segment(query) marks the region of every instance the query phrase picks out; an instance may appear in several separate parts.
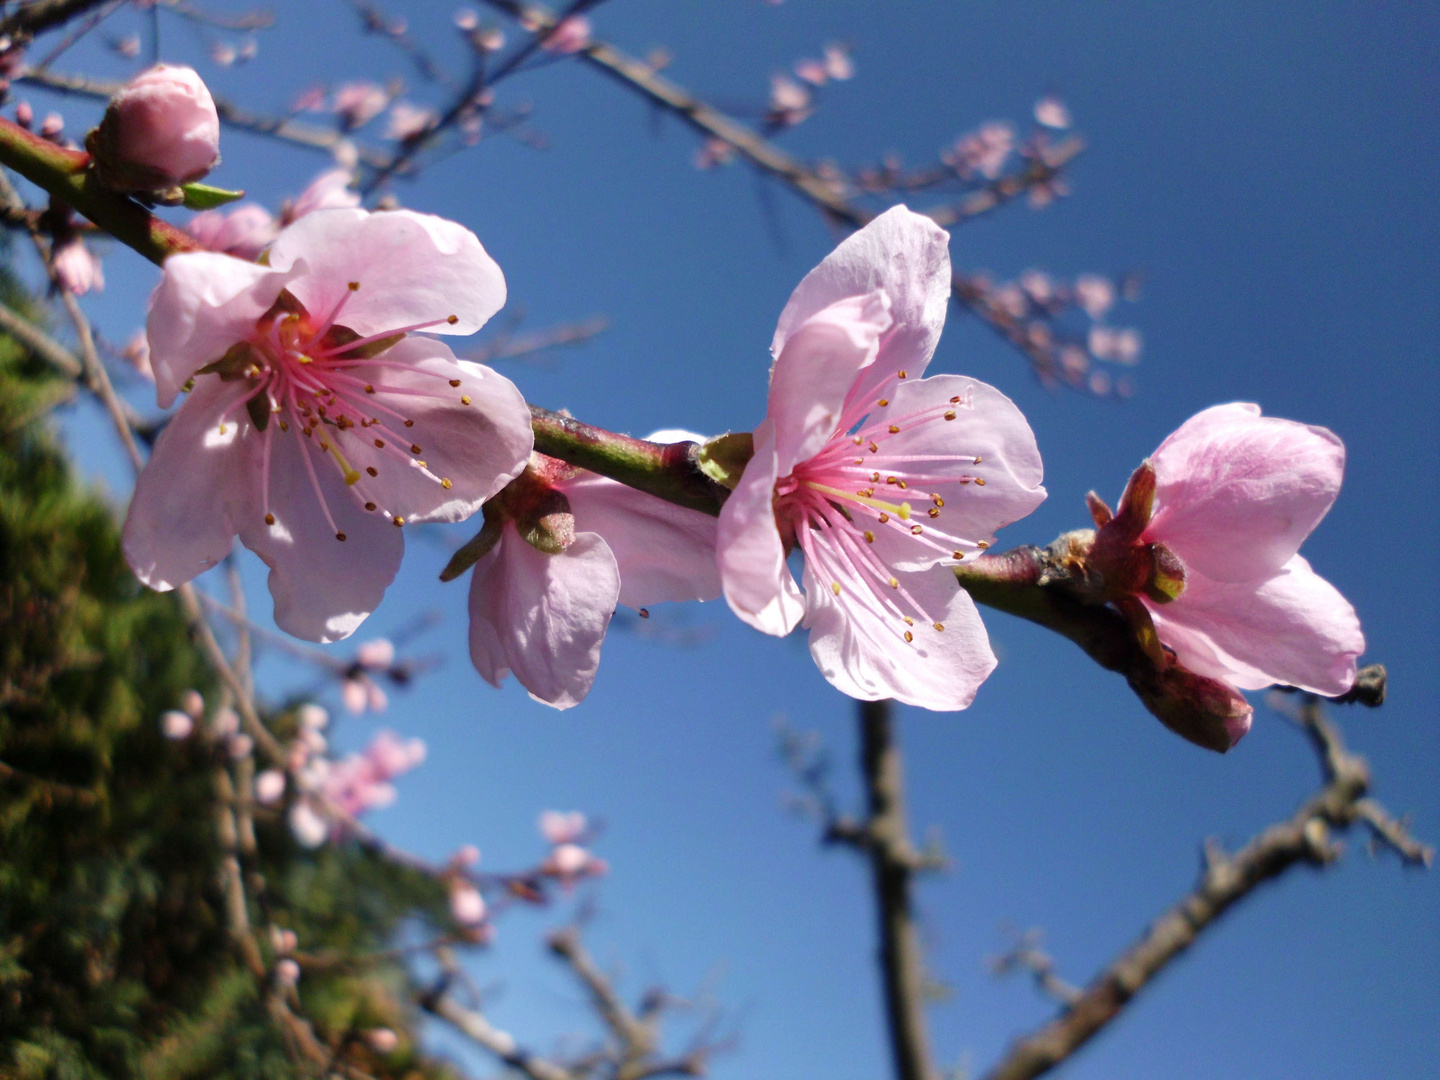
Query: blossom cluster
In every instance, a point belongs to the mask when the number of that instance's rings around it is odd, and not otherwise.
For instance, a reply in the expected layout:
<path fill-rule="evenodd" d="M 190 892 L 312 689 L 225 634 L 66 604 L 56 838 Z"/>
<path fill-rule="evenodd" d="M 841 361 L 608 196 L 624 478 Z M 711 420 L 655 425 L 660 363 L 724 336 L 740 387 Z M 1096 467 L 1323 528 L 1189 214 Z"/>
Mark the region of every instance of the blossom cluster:
<path fill-rule="evenodd" d="M 495 686 L 511 674 L 540 702 L 567 709 L 589 693 L 615 607 L 721 597 L 746 624 L 777 637 L 805 626 L 815 662 L 828 681 L 858 699 L 890 698 L 939 711 L 966 708 L 997 663 L 983 622 L 953 568 L 985 557 L 999 530 L 1030 513 L 1045 497 L 1041 453 L 1017 405 L 989 384 L 958 375 L 925 376 L 945 322 L 952 282 L 947 233 L 929 218 L 897 205 L 845 240 L 798 285 L 778 319 L 766 413 L 724 483 L 730 490 L 717 519 L 535 452 L 528 406 L 508 378 L 457 357 L 432 334 L 472 334 L 505 304 L 505 277 L 474 234 L 459 224 L 409 210 L 364 211 L 342 172 L 322 175 L 276 222 L 260 207 L 196 218 L 190 230 L 216 250 L 171 256 L 149 307 L 149 359 L 161 408 L 187 396 L 167 424 L 137 485 L 123 533 L 125 556 L 144 583 L 165 590 L 191 580 L 227 555 L 236 536 L 268 565 L 277 625 L 298 637 L 325 643 L 349 636 L 377 606 L 400 565 L 405 525 L 465 520 L 483 508 L 484 526 L 446 575 L 471 568 L 469 646 L 474 667 Z M 1093 497 L 1097 523 L 1090 568 L 1108 583 L 1095 594 L 1136 620 L 1138 633 L 1159 638 L 1155 661 L 1243 690 L 1281 681 L 1332 694 L 1349 687 L 1363 642 L 1353 610 L 1296 552 L 1339 492 L 1344 449 L 1333 434 L 1229 404 L 1201 413 L 1164 442 L 1116 516 Z M 389 780 L 424 752 L 384 735 L 364 753 L 328 767 L 294 763 L 303 788 L 290 813 L 298 835 L 316 837 L 331 824 L 391 798 Z M 1092 274 L 1064 287 L 1034 271 L 1012 288 L 1019 307 L 1072 304 L 1099 321 L 1116 300 L 1115 283 Z M 965 175 L 996 176 L 1014 147 L 1010 130 L 993 125 L 957 143 L 951 165 Z M 547 820 L 555 874 L 565 880 L 595 871 L 567 823 Z M 352 710 L 375 704 L 367 673 L 394 660 L 384 641 L 355 669 Z M 848 58 L 837 48 L 799 70 L 808 83 L 849 77 Z M 1139 343 L 1115 331 L 1091 351 L 1131 360 Z M 1042 100 L 1036 121 L 1054 129 L 1069 124 L 1062 102 Z M 707 439 L 671 430 L 651 437 L 672 444 Z M 1248 707 L 1236 707 L 1232 743 L 1248 724 Z M 379 101 L 355 95 L 355 124 Z M 1134 577 L 1139 551 L 1154 571 Z"/>

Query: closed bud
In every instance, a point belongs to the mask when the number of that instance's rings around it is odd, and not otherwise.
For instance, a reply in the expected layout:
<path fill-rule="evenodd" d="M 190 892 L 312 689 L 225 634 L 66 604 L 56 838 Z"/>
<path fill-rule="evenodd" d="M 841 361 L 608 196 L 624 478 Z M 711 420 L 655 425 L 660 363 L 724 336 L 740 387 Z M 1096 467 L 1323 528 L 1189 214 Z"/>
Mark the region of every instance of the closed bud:
<path fill-rule="evenodd" d="M 1204 748 L 1224 753 L 1236 744 L 1250 729 L 1254 709 L 1240 693 L 1223 682 L 1198 675 L 1177 664 L 1140 676 L 1130 675 L 1132 686 L 1150 711 L 1169 729 L 1189 741 Z"/>
<path fill-rule="evenodd" d="M 172 206 L 184 200 L 178 186 L 203 178 L 219 160 L 219 120 L 212 96 L 198 74 L 190 67 L 159 64 L 136 76 L 112 98 L 100 125 L 88 134 L 86 144 L 101 183 L 112 190 L 137 193 Z"/>

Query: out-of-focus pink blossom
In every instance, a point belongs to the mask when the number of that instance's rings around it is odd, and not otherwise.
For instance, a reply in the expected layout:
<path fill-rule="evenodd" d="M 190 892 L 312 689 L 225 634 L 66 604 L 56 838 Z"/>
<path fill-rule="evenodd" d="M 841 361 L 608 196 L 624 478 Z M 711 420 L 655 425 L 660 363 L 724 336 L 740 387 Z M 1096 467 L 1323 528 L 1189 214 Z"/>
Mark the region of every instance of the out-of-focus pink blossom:
<path fill-rule="evenodd" d="M 1040 457 L 1028 424 L 1013 403 L 998 391 L 973 379 L 948 375 L 919 380 L 936 347 L 948 307 L 951 278 L 947 233 L 928 218 L 896 206 L 847 239 L 800 283 L 778 320 L 766 420 L 754 431 L 754 453 L 719 517 L 718 561 L 726 599 L 739 618 L 765 633 L 784 636 L 801 623 L 810 629 L 811 654 L 827 680 L 854 698 L 892 698 L 940 711 L 965 708 L 996 663 L 976 607 L 947 568 L 988 548 L 995 530 L 1029 513 L 1045 498 Z M 804 554 L 804 595 L 787 568 L 787 554 L 797 546 Z"/>
<path fill-rule="evenodd" d="M 399 1038 L 396 1032 L 389 1028 L 380 1027 L 369 1029 L 363 1033 L 364 1039 L 375 1052 L 382 1055 L 388 1055 L 394 1052 L 399 1045 Z"/>
<path fill-rule="evenodd" d="M 1076 280 L 1073 287 L 1075 302 L 1093 319 L 1101 319 L 1114 305 L 1116 298 L 1116 289 L 1111 279 L 1094 274 L 1082 274 Z"/>
<path fill-rule="evenodd" d="M 386 138 L 406 142 L 419 138 L 436 126 L 439 120 L 439 115 L 435 110 L 424 106 L 418 106 L 408 102 L 400 101 L 391 107 L 387 117 Z"/>
<path fill-rule="evenodd" d="M 498 502 L 496 512 L 505 514 L 492 548 L 475 563 L 469 598 L 471 659 L 480 675 L 496 687 L 512 673 L 536 700 L 560 709 L 570 708 L 587 696 L 598 668 L 602 643 L 617 604 L 637 608 L 658 602 L 713 599 L 721 592 L 714 560 L 716 523 L 713 517 L 672 504 L 616 482 L 535 454 L 525 477 Z M 513 516 L 547 500 L 563 503 L 546 531 L 548 551 L 524 539 Z M 666 438 L 681 442 L 686 434 L 668 432 Z"/>
<path fill-rule="evenodd" d="M 132 34 L 121 38 L 115 39 L 112 43 L 113 50 L 122 57 L 129 59 L 133 59 L 139 56 L 141 49 L 141 41 L 139 35 Z"/>
<path fill-rule="evenodd" d="M 308 848 L 316 848 L 323 844 L 330 834 L 330 825 L 327 819 L 319 813 L 309 799 L 302 798 L 296 801 L 289 810 L 288 823 L 292 834 L 301 845 Z"/>
<path fill-rule="evenodd" d="M 504 277 L 472 232 L 453 222 L 404 210 L 370 214 L 357 208 L 313 211 L 280 233 L 264 266 L 205 251 L 167 258 L 147 324 L 159 405 L 168 408 L 189 383 L 193 388 L 165 428 L 136 486 L 123 532 L 124 554 L 142 581 L 163 592 L 189 580 L 226 556 L 236 535 L 268 565 L 277 624 L 306 640 L 329 642 L 349 636 L 376 606 L 399 566 L 405 522 L 465 520 L 523 469 L 533 445 L 529 411 L 514 384 L 489 369 L 460 360 L 439 340 L 409 333 L 471 334 L 505 303 Z"/>
<path fill-rule="evenodd" d="M 61 288 L 74 295 L 81 296 L 91 291 L 104 291 L 104 277 L 100 259 L 89 250 L 80 236 L 76 235 L 55 246 L 52 255 L 52 263 L 57 281 Z"/>
<path fill-rule="evenodd" d="M 268 769 L 259 773 L 254 779 L 254 799 L 262 805 L 271 806 L 278 804 L 283 797 L 286 786 L 285 774 L 277 769 Z"/>
<path fill-rule="evenodd" d="M 15 119 L 17 124 L 28 130 L 32 126 L 34 118 L 34 110 L 30 103 L 26 100 L 20 100 L 15 107 Z"/>
<path fill-rule="evenodd" d="M 854 63 L 847 46 L 837 43 L 831 43 L 825 47 L 825 58 L 824 65 L 826 73 L 832 79 L 836 81 L 846 81 L 853 77 L 855 73 Z"/>
<path fill-rule="evenodd" d="M 237 59 L 241 62 L 247 62 L 254 59 L 258 54 L 258 39 L 253 37 L 248 37 L 241 42 L 237 52 Z"/>
<path fill-rule="evenodd" d="M 150 362 L 148 341 L 143 330 L 139 330 L 133 335 L 122 351 L 122 356 L 140 376 L 150 382 L 154 382 L 154 374 Z"/>
<path fill-rule="evenodd" d="M 795 63 L 794 72 L 797 78 L 816 86 L 820 86 L 828 81 L 829 75 L 823 62 L 812 59 L 805 59 Z"/>
<path fill-rule="evenodd" d="M 298 947 L 298 938 L 294 931 L 285 928 L 277 927 L 272 924 L 271 929 L 271 939 L 273 947 L 279 955 L 284 956 L 292 954 Z"/>
<path fill-rule="evenodd" d="M 1112 390 L 1112 381 L 1110 375 L 1104 371 L 1095 371 L 1090 374 L 1087 385 L 1091 393 L 1099 397 L 1107 397 Z"/>
<path fill-rule="evenodd" d="M 466 844 L 457 849 L 450 861 L 455 867 L 472 867 L 478 864 L 481 858 L 481 851 L 474 844 Z"/>
<path fill-rule="evenodd" d="M 541 48 L 554 54 L 565 55 L 573 54 L 588 48 L 591 42 L 592 28 L 590 20 L 582 15 L 574 15 L 560 21 L 545 37 L 541 43 Z"/>
<path fill-rule="evenodd" d="M 324 753 L 328 747 L 328 739 L 318 730 L 306 727 L 298 733 L 297 738 L 310 754 L 317 754 Z"/>
<path fill-rule="evenodd" d="M 275 964 L 274 971 L 275 982 L 282 988 L 294 987 L 298 983 L 301 973 L 301 969 L 298 963 L 293 958 L 286 957 L 281 959 Z"/>
<path fill-rule="evenodd" d="M 230 67 L 236 62 L 238 55 L 236 48 L 227 42 L 217 41 L 210 46 L 209 54 L 212 62 L 221 67 Z"/>
<path fill-rule="evenodd" d="M 1138 331 L 1132 328 L 1116 329 L 1101 325 L 1095 325 L 1090 328 L 1087 345 L 1091 353 L 1097 358 L 1124 364 L 1133 364 L 1138 362 L 1141 352 L 1141 337 Z"/>
<path fill-rule="evenodd" d="M 239 715 L 233 708 L 224 707 L 216 711 L 211 721 L 212 731 L 216 738 L 227 739 L 239 732 L 241 723 Z"/>
<path fill-rule="evenodd" d="M 204 699 L 198 691 L 191 689 L 184 692 L 181 696 L 181 708 L 197 721 L 203 717 L 204 709 Z"/>
<path fill-rule="evenodd" d="M 227 741 L 227 750 L 231 758 L 235 760 L 241 760 L 248 757 L 253 753 L 254 741 L 250 735 L 241 733 L 233 736 Z"/>
<path fill-rule="evenodd" d="M 53 141 L 57 140 L 64 130 L 64 118 L 59 112 L 50 112 L 43 119 L 39 133 L 41 137 Z"/>
<path fill-rule="evenodd" d="M 467 7 L 458 9 L 453 17 L 454 26 L 465 31 L 473 31 L 479 27 L 479 16 L 475 10 Z"/>
<path fill-rule="evenodd" d="M 391 97 L 384 87 L 372 82 L 358 81 L 342 84 L 334 93 L 332 107 L 340 121 L 342 128 L 348 131 L 361 127 L 380 114 L 389 106 Z"/>
<path fill-rule="evenodd" d="M 394 663 L 396 651 L 392 642 L 384 637 L 361 643 L 356 649 L 355 660 L 362 667 L 372 670 L 386 670 Z"/>
<path fill-rule="evenodd" d="M 1163 543 L 1184 563 L 1184 590 L 1177 599 L 1163 605 L 1143 596 L 1161 640 L 1187 669 L 1242 689 L 1259 689 L 1279 682 L 1323 695 L 1341 695 L 1354 685 L 1357 659 L 1366 645 L 1354 608 L 1298 554 L 1298 548 L 1332 506 L 1342 483 L 1345 455 L 1343 442 L 1327 429 L 1262 415 L 1255 404 L 1238 403 L 1212 407 L 1194 416 L 1166 439 L 1151 458 L 1155 477 L 1154 510 L 1140 543 Z"/>
<path fill-rule="evenodd" d="M 996 288 L 991 295 L 992 302 L 1000 309 L 1014 319 L 1021 319 L 1029 312 L 1029 305 L 1026 293 L 1018 284 L 1009 284 Z"/>
<path fill-rule="evenodd" d="M 776 74 L 771 76 L 768 120 L 774 124 L 781 126 L 793 126 L 805 120 L 811 113 L 811 93 L 805 86 L 783 74 Z"/>
<path fill-rule="evenodd" d="M 724 140 L 716 138 L 708 138 L 696 152 L 694 158 L 694 164 L 697 169 L 708 170 L 731 162 L 735 156 L 735 151 L 733 146 Z"/>
<path fill-rule="evenodd" d="M 257 203 L 244 203 L 231 210 L 209 210 L 196 214 L 185 226 L 188 233 L 209 249 L 249 260 L 255 260 L 264 248 L 278 235 L 279 227 L 268 210 Z"/>
<path fill-rule="evenodd" d="M 104 184 L 123 191 L 155 192 L 202 178 L 219 162 L 219 119 L 211 94 L 198 74 L 190 67 L 159 64 L 136 76 L 113 97 L 99 126 L 86 140 Z"/>
<path fill-rule="evenodd" d="M 1019 284 L 1035 305 L 1047 306 L 1055 299 L 1056 293 L 1055 284 L 1049 275 L 1041 271 L 1035 270 L 1029 270 L 1020 275 Z"/>
<path fill-rule="evenodd" d="M 573 843 L 583 840 L 587 833 L 588 823 L 586 816 L 580 811 L 565 812 L 546 809 L 538 818 L 538 827 L 541 834 L 548 842 L 555 845 Z"/>
<path fill-rule="evenodd" d="M 377 779 L 390 780 L 416 767 L 424 761 L 427 753 L 426 743 L 417 738 L 402 740 L 393 731 L 383 730 L 377 734 L 363 753 L 363 757 L 369 762 Z"/>
<path fill-rule="evenodd" d="M 1002 174 L 1006 164 L 1016 145 L 1016 135 L 1013 127 L 1004 121 L 993 121 L 983 125 L 978 131 L 965 135 L 941 155 L 942 159 L 963 178 L 968 179 L 978 176 L 993 180 Z"/>
<path fill-rule="evenodd" d="M 384 711 L 388 705 L 388 698 L 384 691 L 367 675 L 362 672 L 348 676 L 342 680 L 341 689 L 342 702 L 349 713 L 359 715 L 367 711 L 378 712 Z"/>
<path fill-rule="evenodd" d="M 329 724 L 329 714 L 322 706 L 312 703 L 307 703 L 300 706 L 297 714 L 299 722 L 304 729 L 317 731 L 322 730 Z"/>
<path fill-rule="evenodd" d="M 580 845 L 572 843 L 564 843 L 555 847 L 539 868 L 541 873 L 559 879 L 566 887 L 586 877 L 602 876 L 608 872 L 608 864 Z"/>
<path fill-rule="evenodd" d="M 325 209 L 358 207 L 362 201 L 359 193 L 349 187 L 354 178 L 352 170 L 343 168 L 335 168 L 322 173 L 312 181 L 302 193 L 283 207 L 281 217 L 281 226 L 286 226 L 314 211 Z"/>
<path fill-rule="evenodd" d="M 479 890 L 467 880 L 457 878 L 450 884 L 449 903 L 451 914 L 457 923 L 467 927 L 474 927 L 485 921 L 487 906 Z"/>
<path fill-rule="evenodd" d="M 167 738 L 173 740 L 183 740 L 189 737 L 194 730 L 195 722 L 193 718 L 185 712 L 177 710 L 169 710 L 162 714 L 160 721 L 161 733 Z"/>
<path fill-rule="evenodd" d="M 302 91 L 292 100 L 290 108 L 292 112 L 320 112 L 325 111 L 328 97 L 327 91 L 323 85 L 315 84 Z"/>
<path fill-rule="evenodd" d="M 1063 101 L 1055 95 L 1046 95 L 1038 100 L 1034 107 L 1034 116 L 1037 123 L 1045 127 L 1057 130 L 1068 129 L 1072 123 L 1070 111 Z"/>

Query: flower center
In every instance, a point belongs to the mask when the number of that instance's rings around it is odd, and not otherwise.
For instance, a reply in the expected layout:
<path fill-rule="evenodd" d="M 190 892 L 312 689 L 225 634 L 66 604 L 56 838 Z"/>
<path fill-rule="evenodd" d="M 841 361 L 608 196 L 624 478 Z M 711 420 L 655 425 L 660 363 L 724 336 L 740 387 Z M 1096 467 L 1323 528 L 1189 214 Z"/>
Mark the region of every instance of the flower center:
<path fill-rule="evenodd" d="M 987 542 L 961 537 L 943 527 L 945 501 L 935 484 L 984 485 L 986 481 L 971 470 L 982 462 L 981 455 L 932 452 L 925 448 L 954 440 L 909 437 L 917 428 L 952 423 L 971 403 L 960 395 L 941 405 L 924 407 L 902 416 L 874 420 L 872 411 L 851 434 L 842 427 L 817 454 L 776 483 L 776 518 L 793 533 L 817 579 L 829 578 L 833 594 L 842 595 L 842 581 L 850 582 L 860 604 L 894 625 L 907 643 L 913 642 L 917 622 L 941 633 L 944 628 L 904 586 L 873 548 L 878 532 L 890 530 L 940 554 L 939 562 L 950 564 L 989 546 Z M 891 402 L 881 397 L 875 407 L 886 410 Z"/>
<path fill-rule="evenodd" d="M 408 414 L 403 398 L 471 404 L 470 396 L 458 392 L 462 380 L 400 361 L 383 359 L 383 354 L 411 332 L 458 321 L 454 315 L 361 337 L 337 321 L 347 302 L 361 285 L 350 281 L 345 295 L 323 321 L 316 325 L 304 308 L 287 293 L 259 321 L 251 338 L 233 348 L 217 366 L 222 378 L 250 380 L 251 390 L 220 417 L 220 432 L 224 434 L 228 417 L 243 406 L 262 439 L 262 509 L 267 526 L 277 523 L 270 507 L 270 478 L 273 442 L 276 437 L 295 437 L 313 492 L 337 541 L 348 539 L 337 525 L 319 481 L 317 467 L 337 469 L 356 501 L 403 527 L 404 519 L 383 507 L 381 473 L 387 466 L 417 470 L 428 481 L 449 490 L 453 481 L 432 471 L 424 459 L 414 416 Z M 435 380 L 435 389 L 385 384 L 358 377 L 357 368 L 374 378 L 374 369 L 391 369 Z M 362 457 L 356 451 L 369 445 L 382 452 L 378 461 L 368 452 Z M 355 458 L 373 461 L 360 470 L 351 461 Z"/>

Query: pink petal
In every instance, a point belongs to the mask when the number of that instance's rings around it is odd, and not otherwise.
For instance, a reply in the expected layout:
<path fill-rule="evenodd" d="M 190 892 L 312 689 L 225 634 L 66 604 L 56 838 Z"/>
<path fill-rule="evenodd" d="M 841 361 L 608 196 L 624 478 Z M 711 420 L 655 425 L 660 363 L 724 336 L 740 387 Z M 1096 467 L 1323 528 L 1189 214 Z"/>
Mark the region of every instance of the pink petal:
<path fill-rule="evenodd" d="M 933 354 L 946 318 L 951 286 L 949 235 L 929 218 L 896 205 L 845 240 L 801 281 L 782 312 L 772 344 L 771 354 L 779 358 L 789 337 L 809 318 L 838 300 L 883 290 L 890 299 L 894 324 L 858 391 L 858 401 L 870 398 L 902 368 L 912 378 L 920 377 Z"/>
<path fill-rule="evenodd" d="M 272 442 L 268 505 L 276 521 L 267 527 L 258 490 L 259 465 L 252 465 L 251 475 L 257 478 L 248 512 L 237 521 L 241 540 L 270 567 L 268 584 L 275 603 L 274 618 L 281 630 L 308 641 L 333 642 L 349 636 L 378 605 L 400 565 L 404 544 L 402 531 L 379 512 L 367 512 L 332 460 L 310 439 L 300 438 L 296 429 L 283 435 L 272 420 Z M 257 448 L 263 437 L 251 428 L 245 436 Z M 310 454 L 315 477 L 313 484 L 302 454 Z M 316 482 L 331 516 L 327 520 Z M 336 540 L 336 531 L 345 533 L 345 542 Z"/>
<path fill-rule="evenodd" d="M 378 410 L 375 415 L 400 438 L 385 436 L 386 449 L 375 447 L 375 430 L 353 426 L 334 439 L 362 477 L 354 491 L 408 522 L 465 520 L 524 468 L 534 444 L 529 411 L 520 393 L 510 380 L 486 367 L 457 359 L 444 343 L 412 335 L 383 353 L 375 364 L 343 369 L 345 374 L 376 387 L 378 392 L 364 399 L 395 410 L 414 422 L 412 428 Z M 393 452 L 398 447 L 409 463 Z M 401 393 L 387 393 L 385 388 L 397 388 Z M 424 460 L 424 470 L 413 463 Z"/>
<path fill-rule="evenodd" d="M 891 325 L 888 297 L 882 291 L 840 299 L 810 317 L 790 334 L 772 369 L 766 416 L 775 423 L 779 476 L 787 475 L 796 463 L 812 457 L 834 433 L 841 418 L 842 405 L 860 370 L 874 360 L 880 337 Z"/>
<path fill-rule="evenodd" d="M 338 322 L 363 335 L 381 333 L 426 321 L 458 317 L 454 325 L 439 324 L 430 333 L 469 334 L 477 330 L 505 304 L 506 288 L 502 272 L 469 229 L 439 217 L 402 210 L 372 214 L 360 209 L 333 208 L 313 211 L 286 228 L 270 247 L 270 266 L 283 271 L 303 262 L 306 272 L 291 285 L 291 290 L 314 317 L 324 317 L 347 295 L 349 282 L 358 281 L 361 287 L 346 301 Z"/>
<path fill-rule="evenodd" d="M 940 712 L 965 709 L 997 663 L 974 602 L 945 568 L 896 575 L 902 586 L 944 630 L 940 631 L 917 619 L 912 630 L 913 642 L 903 640 L 907 627 L 897 615 L 883 610 L 865 583 L 856 578 L 840 580 L 841 594 L 834 594 L 828 581 L 819 581 L 807 560 L 805 582 L 811 654 L 824 677 L 845 694 L 863 700 L 892 699 Z"/>
<path fill-rule="evenodd" d="M 1273 577 L 1260 583 L 1222 583 L 1191 573 L 1182 597 L 1166 606 L 1148 604 L 1162 642 L 1174 650 L 1184 667 L 1243 689 L 1257 689 L 1279 683 L 1330 696 L 1344 693 L 1354 685 L 1357 658 L 1366 648 L 1356 611 L 1332 585 L 1312 571 L 1307 561 L 1297 554 Z"/>
<path fill-rule="evenodd" d="M 197 369 L 221 357 L 232 345 L 253 336 L 257 319 L 268 310 L 294 275 L 276 272 L 260 265 L 217 253 L 197 252 L 169 256 L 165 263 L 162 280 L 150 298 L 147 330 L 159 406 L 167 409 Z"/>
<path fill-rule="evenodd" d="M 594 533 L 580 533 L 561 555 L 544 554 L 521 539 L 513 524 L 506 524 L 501 541 L 475 565 L 469 597 L 471 658 L 479 674 L 496 687 L 511 672 L 536 700 L 563 710 L 579 703 L 588 693 L 597 671 L 601 647 L 618 598 L 620 579 L 615 560 L 604 540 Z"/>
<path fill-rule="evenodd" d="M 1285 565 L 1332 505 L 1340 489 L 1345 457 L 1343 442 L 1329 430 L 1261 415 L 1257 405 L 1237 403 L 1212 407 L 1191 418 L 1164 441 L 1152 458 L 1157 474 L 1156 513 L 1143 539 L 1166 541 L 1190 567 L 1217 581 L 1247 582 L 1268 577 Z"/>
<path fill-rule="evenodd" d="M 716 558 L 717 518 L 696 511 L 684 509 L 606 478 L 583 472 L 580 476 L 559 486 L 569 500 L 577 532 L 592 532 L 603 536 L 617 563 L 620 580 L 619 603 L 632 607 L 668 601 L 710 600 L 720 596 L 721 588 Z"/>
<path fill-rule="evenodd" d="M 210 378 L 202 380 L 162 431 L 149 461 L 137 481 L 122 533 L 124 556 L 141 581 L 160 591 L 173 589 L 215 565 L 230 552 L 239 524 L 256 505 L 254 480 L 260 468 L 255 441 L 242 438 L 242 425 L 249 423 L 243 407 L 236 407 L 250 389 L 243 383 Z M 219 431 L 221 415 L 233 409 L 223 436 Z"/>
<path fill-rule="evenodd" d="M 902 431 L 885 439 L 880 454 L 868 456 L 867 465 L 884 474 L 887 455 L 978 455 L 981 464 L 935 460 L 933 468 L 923 462 L 903 462 L 903 471 L 939 476 L 961 474 L 985 480 L 983 484 L 949 481 L 914 483 L 903 493 L 887 488 L 891 499 L 909 498 L 923 527 L 971 542 L 962 548 L 969 559 L 979 543 L 993 544 L 997 530 L 1031 513 L 1045 498 L 1042 463 L 1032 430 L 1018 407 L 1004 394 L 983 382 L 962 376 L 944 375 L 898 383 L 889 407 L 871 412 L 870 423 L 892 417 Z M 948 559 L 949 553 L 935 550 L 899 530 L 877 529 L 875 550 L 883 561 L 899 570 L 919 570 Z M 927 408 L 955 411 L 956 420 L 933 419 L 907 422 L 901 419 Z M 938 517 L 921 516 L 933 505 L 928 496 L 938 494 L 944 502 Z"/>
<path fill-rule="evenodd" d="M 717 536 L 717 561 L 726 602 L 740 619 L 764 633 L 783 637 L 793 630 L 805 613 L 804 601 L 787 566 L 784 548 L 774 516 L 773 495 L 777 474 L 774 421 L 766 419 L 755 432 L 755 452 L 721 511 Z"/>

